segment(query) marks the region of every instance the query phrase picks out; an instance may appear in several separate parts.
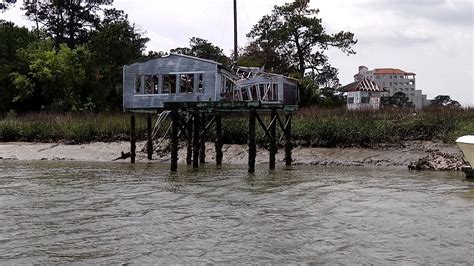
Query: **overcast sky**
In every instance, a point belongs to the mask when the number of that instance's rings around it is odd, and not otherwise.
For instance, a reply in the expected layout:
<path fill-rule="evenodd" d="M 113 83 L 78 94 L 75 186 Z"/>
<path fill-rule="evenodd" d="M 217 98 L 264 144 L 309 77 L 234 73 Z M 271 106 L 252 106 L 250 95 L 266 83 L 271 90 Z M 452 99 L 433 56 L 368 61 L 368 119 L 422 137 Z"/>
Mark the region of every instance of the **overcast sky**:
<path fill-rule="evenodd" d="M 421 89 L 431 98 L 441 94 L 448 94 L 465 105 L 474 106 L 474 61 L 473 48 L 474 22 L 473 18 L 474 0 L 311 0 L 310 5 L 320 9 L 320 16 L 328 32 L 333 33 L 343 30 L 354 32 L 359 44 L 355 45 L 356 55 L 347 56 L 336 50 L 329 50 L 330 63 L 339 69 L 341 82 L 345 84 L 353 81 L 353 76 L 357 71 L 359 65 L 366 65 L 369 69 L 387 67 L 399 68 L 417 74 L 417 89 Z M 229 55 L 233 46 L 233 35 L 232 0 L 178 0 L 170 1 L 136 0 L 115 0 L 114 6 L 129 14 L 129 19 L 142 29 L 151 40 L 148 44 L 147 50 L 165 51 L 177 47 L 188 46 L 190 37 L 198 37 L 206 39 L 224 49 L 225 53 Z M 292 0 L 238 0 L 239 47 L 248 43 L 245 35 L 262 16 L 270 13 L 274 5 L 280 5 Z M 21 25 L 27 24 L 18 5 L 13 9 L 0 14 L 0 18 L 13 21 Z"/>

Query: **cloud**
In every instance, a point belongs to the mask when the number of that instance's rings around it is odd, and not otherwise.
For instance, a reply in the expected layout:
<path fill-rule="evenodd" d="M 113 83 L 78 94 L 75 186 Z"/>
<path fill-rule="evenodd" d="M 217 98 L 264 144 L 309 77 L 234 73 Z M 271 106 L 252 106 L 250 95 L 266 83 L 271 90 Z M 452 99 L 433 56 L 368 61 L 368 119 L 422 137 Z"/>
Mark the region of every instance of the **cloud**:
<path fill-rule="evenodd" d="M 400 0 L 396 1 L 390 0 L 369 0 L 371 1 L 359 4 L 362 8 L 369 8 L 376 12 L 385 10 L 391 12 L 399 18 L 410 20 L 415 18 L 420 19 L 420 18 L 441 25 L 451 25 L 467 27 L 471 27 L 472 23 L 474 2 L 471 0 Z"/>

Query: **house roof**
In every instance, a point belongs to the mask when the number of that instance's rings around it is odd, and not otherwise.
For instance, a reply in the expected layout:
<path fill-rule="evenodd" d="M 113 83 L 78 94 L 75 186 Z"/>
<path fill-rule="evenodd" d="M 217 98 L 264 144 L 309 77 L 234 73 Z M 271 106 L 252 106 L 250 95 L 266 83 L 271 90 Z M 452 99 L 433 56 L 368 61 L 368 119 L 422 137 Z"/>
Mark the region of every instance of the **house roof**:
<path fill-rule="evenodd" d="M 362 79 L 364 80 L 357 81 L 344 86 L 339 90 L 345 92 L 360 91 L 368 91 L 379 92 L 383 92 L 384 90 L 379 87 L 375 82 L 368 79 Z"/>
<path fill-rule="evenodd" d="M 403 71 L 404 70 L 393 68 L 376 68 L 374 72 L 374 74 L 383 75 L 389 74 L 402 75 L 416 75 L 415 73 Z"/>
<path fill-rule="evenodd" d="M 178 56 L 191 59 L 198 60 L 214 64 L 221 65 L 222 65 L 221 63 L 211 60 L 201 58 L 187 55 L 174 53 L 170 53 L 169 55 L 163 57 L 172 56 Z"/>

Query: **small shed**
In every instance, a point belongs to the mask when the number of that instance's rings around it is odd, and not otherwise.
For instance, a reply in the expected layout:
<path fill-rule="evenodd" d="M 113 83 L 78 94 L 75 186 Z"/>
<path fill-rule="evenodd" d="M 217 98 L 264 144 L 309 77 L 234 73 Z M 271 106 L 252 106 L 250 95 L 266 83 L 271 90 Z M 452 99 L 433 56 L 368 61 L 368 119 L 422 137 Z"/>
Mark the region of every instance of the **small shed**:
<path fill-rule="evenodd" d="M 289 105 L 297 105 L 299 97 L 296 80 L 280 75 L 265 72 L 257 68 L 251 68 L 227 67 L 215 61 L 179 54 L 171 54 L 167 56 L 124 66 L 123 71 L 123 105 L 125 110 L 158 109 L 164 108 L 164 102 L 210 102 L 233 101 L 260 101 L 268 104 L 275 103 Z"/>
<path fill-rule="evenodd" d="M 384 90 L 379 87 L 375 82 L 368 79 L 363 79 L 349 84 L 344 86 L 340 90 L 343 92 L 347 92 L 347 110 L 373 109 L 380 109 L 380 104 L 381 94 Z"/>

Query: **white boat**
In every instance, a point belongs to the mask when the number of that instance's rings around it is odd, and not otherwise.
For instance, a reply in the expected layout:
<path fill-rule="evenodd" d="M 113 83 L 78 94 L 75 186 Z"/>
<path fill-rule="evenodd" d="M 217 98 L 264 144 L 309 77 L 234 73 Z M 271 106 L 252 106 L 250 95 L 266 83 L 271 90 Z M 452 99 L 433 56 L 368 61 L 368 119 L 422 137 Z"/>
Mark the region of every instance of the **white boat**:
<path fill-rule="evenodd" d="M 474 167 L 474 135 L 468 135 L 460 137 L 455 141 L 463 153 L 467 161 L 470 163 L 471 167 Z"/>

